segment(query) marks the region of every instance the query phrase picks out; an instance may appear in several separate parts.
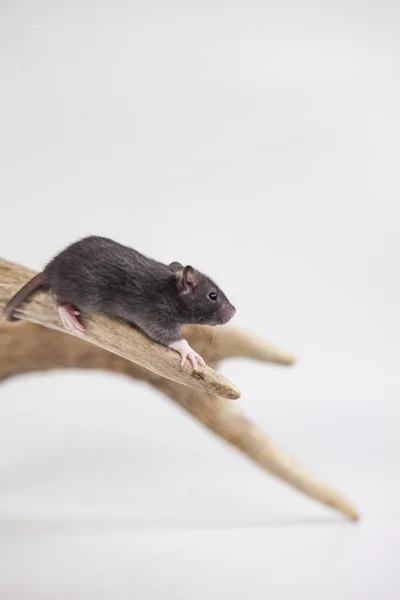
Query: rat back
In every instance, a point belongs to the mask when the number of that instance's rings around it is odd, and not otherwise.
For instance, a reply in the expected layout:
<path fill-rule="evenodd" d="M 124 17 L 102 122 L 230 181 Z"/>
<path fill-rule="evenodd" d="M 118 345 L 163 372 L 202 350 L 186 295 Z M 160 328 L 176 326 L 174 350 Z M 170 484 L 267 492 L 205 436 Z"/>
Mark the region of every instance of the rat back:
<path fill-rule="evenodd" d="M 97 312 L 104 312 L 124 317 L 143 302 L 148 300 L 172 276 L 167 266 L 143 255 L 137 251 L 107 238 L 96 236 L 90 236 L 72 244 L 50 261 L 44 270 L 44 277 L 58 303 L 69 302 L 82 311 Z"/>

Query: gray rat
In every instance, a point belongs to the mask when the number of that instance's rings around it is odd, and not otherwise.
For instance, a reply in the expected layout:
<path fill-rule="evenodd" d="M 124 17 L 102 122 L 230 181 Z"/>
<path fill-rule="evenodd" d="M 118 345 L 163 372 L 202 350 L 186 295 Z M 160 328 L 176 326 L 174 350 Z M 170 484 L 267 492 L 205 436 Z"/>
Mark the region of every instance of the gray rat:
<path fill-rule="evenodd" d="M 223 325 L 234 316 L 236 310 L 216 284 L 208 277 L 189 265 L 185 266 L 177 262 L 167 265 L 150 258 L 131 248 L 104 237 L 90 236 L 73 243 L 57 255 L 45 266 L 44 270 L 33 278 L 12 297 L 4 309 L 5 320 L 16 321 L 13 312 L 31 293 L 40 288 L 50 289 L 58 308 L 63 325 L 74 333 L 81 333 L 86 329 L 78 318 L 81 311 L 100 312 L 119 317 L 135 325 L 154 341 L 173 349 L 181 355 L 182 366 L 188 357 L 196 371 L 198 362 L 204 366 L 204 361 L 180 335 L 180 326 L 186 324 Z"/>

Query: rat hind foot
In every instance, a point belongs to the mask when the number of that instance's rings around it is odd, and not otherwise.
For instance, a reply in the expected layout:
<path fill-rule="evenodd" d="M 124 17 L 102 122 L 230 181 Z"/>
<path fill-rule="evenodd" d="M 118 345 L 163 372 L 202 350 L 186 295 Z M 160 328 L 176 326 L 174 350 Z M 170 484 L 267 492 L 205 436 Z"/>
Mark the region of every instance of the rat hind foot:
<path fill-rule="evenodd" d="M 73 307 L 70 303 L 63 303 L 57 305 L 61 320 L 65 328 L 71 332 L 77 334 L 84 332 L 85 328 L 76 317 L 81 313 Z"/>
<path fill-rule="evenodd" d="M 170 344 L 169 347 L 176 351 L 182 356 L 181 365 L 182 367 L 188 358 L 191 363 L 194 370 L 197 371 L 197 363 L 200 363 L 203 367 L 206 364 L 202 357 L 190 347 L 188 343 L 185 339 L 182 339 L 177 341 Z"/>

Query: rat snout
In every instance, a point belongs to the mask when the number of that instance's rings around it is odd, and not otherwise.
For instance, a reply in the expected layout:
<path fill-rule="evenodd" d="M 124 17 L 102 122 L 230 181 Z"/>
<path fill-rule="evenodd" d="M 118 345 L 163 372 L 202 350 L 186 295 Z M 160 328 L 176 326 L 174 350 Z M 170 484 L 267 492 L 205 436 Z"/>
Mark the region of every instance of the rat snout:
<path fill-rule="evenodd" d="M 229 304 L 224 309 L 220 317 L 220 324 L 223 325 L 229 322 L 236 312 L 236 308 L 233 305 Z"/>

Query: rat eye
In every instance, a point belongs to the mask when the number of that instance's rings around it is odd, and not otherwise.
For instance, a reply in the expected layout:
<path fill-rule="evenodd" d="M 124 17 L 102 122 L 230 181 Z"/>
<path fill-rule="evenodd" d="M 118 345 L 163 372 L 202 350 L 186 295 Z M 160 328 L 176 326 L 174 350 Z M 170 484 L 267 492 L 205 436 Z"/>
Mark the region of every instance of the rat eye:
<path fill-rule="evenodd" d="M 208 296 L 210 300 L 215 301 L 217 300 L 217 294 L 214 292 L 210 292 Z"/>

